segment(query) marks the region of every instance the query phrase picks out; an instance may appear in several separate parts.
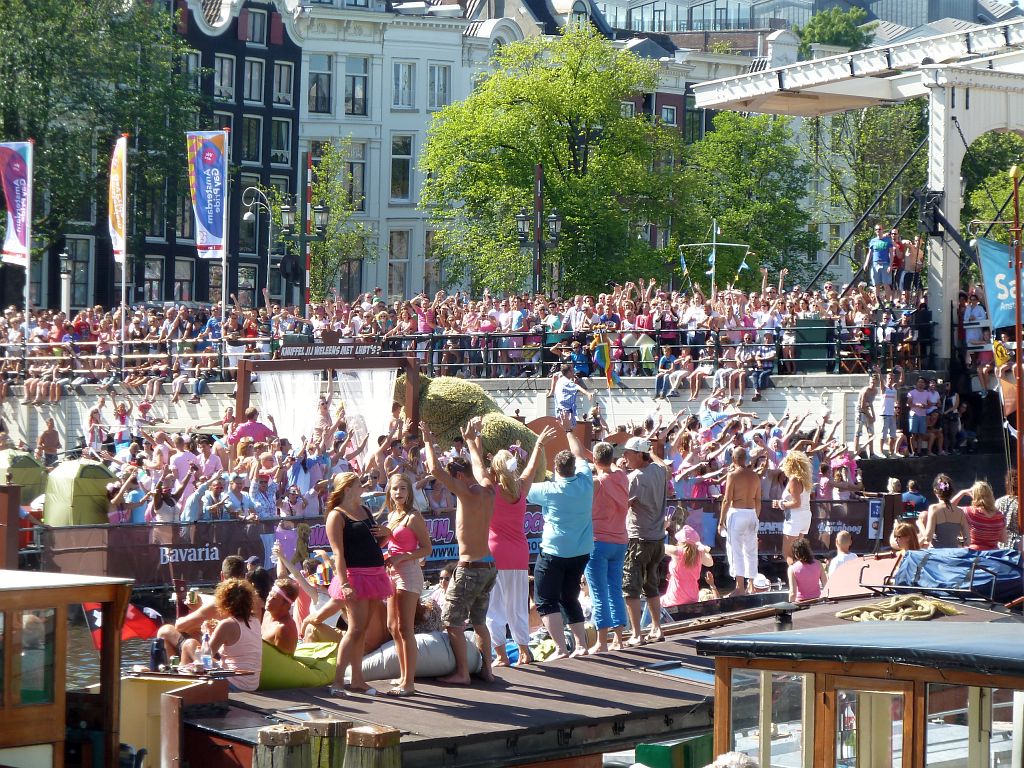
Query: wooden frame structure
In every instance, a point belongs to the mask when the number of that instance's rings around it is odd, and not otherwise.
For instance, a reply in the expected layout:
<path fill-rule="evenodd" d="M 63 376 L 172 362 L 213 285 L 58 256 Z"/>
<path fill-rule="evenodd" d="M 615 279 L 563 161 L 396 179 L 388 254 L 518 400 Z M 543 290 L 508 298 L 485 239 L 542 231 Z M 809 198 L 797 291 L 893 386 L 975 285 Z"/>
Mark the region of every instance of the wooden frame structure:
<path fill-rule="evenodd" d="M 250 406 L 251 374 L 265 372 L 351 370 L 368 369 L 372 370 L 401 369 L 406 373 L 406 408 L 409 419 L 418 432 L 419 414 L 419 362 L 414 354 L 396 357 L 301 357 L 272 360 L 253 360 L 243 359 L 239 361 L 236 386 L 235 417 L 237 423 L 244 421 L 244 412 Z"/>
<path fill-rule="evenodd" d="M 3 625 L 0 635 L 0 660 L 3 686 L 0 696 L 0 763 L 4 762 L 4 750 L 52 744 L 52 766 L 63 767 L 67 723 L 86 722 L 91 733 L 102 734 L 103 765 L 115 765 L 120 751 L 119 723 L 120 695 L 121 633 L 132 588 L 132 580 L 21 571 L 0 570 L 0 615 Z M 69 694 L 65 691 L 69 608 L 85 602 L 101 603 L 102 647 L 100 657 L 100 684 L 98 693 Z M 21 658 L 26 636 L 24 621 L 27 612 L 53 610 L 51 668 L 43 671 L 44 678 L 49 673 L 52 693 L 48 701 L 21 702 L 23 668 L 14 661 Z"/>

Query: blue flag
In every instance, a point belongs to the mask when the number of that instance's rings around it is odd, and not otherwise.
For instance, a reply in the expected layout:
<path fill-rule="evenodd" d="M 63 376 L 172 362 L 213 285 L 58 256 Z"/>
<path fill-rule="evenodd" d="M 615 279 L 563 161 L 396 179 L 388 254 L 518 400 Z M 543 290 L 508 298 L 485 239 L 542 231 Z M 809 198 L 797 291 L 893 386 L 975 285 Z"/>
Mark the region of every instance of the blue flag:
<path fill-rule="evenodd" d="M 990 317 L 990 322 L 993 329 L 1013 326 L 1015 319 L 1015 284 L 1009 246 L 984 238 L 978 238 L 977 245 Z"/>

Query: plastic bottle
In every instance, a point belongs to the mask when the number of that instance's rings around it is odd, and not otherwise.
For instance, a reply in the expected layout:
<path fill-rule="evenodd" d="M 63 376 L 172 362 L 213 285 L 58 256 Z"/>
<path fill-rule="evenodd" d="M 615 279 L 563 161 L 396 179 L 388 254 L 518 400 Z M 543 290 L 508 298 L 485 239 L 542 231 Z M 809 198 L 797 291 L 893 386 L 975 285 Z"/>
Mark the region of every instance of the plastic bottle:
<path fill-rule="evenodd" d="M 209 670 L 213 668 L 213 659 L 209 642 L 209 633 L 204 633 L 202 637 L 200 659 L 204 669 Z"/>

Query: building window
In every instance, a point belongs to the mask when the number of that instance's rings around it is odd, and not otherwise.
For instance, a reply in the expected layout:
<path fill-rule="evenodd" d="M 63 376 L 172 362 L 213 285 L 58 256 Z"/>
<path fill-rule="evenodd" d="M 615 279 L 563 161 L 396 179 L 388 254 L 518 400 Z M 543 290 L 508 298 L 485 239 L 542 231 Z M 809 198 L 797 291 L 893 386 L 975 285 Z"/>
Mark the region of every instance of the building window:
<path fill-rule="evenodd" d="M 143 301 L 163 301 L 163 290 L 164 262 L 162 258 L 146 258 L 144 268 L 143 291 Z"/>
<path fill-rule="evenodd" d="M 194 240 L 194 213 L 192 209 L 190 193 L 186 193 L 178 197 L 175 215 L 175 227 L 178 239 L 183 240 Z"/>
<path fill-rule="evenodd" d="M 275 62 L 274 67 L 274 87 L 273 102 L 275 106 L 284 106 L 289 107 L 293 105 L 293 64 L 285 62 Z"/>
<path fill-rule="evenodd" d="M 245 101 L 250 102 L 262 103 L 264 98 L 264 61 L 257 59 L 246 59 L 244 67 L 244 86 L 243 97 Z"/>
<path fill-rule="evenodd" d="M 635 103 L 628 101 L 620 102 L 620 113 L 622 117 L 631 118 L 635 117 Z"/>
<path fill-rule="evenodd" d="M 192 90 L 198 91 L 201 87 L 201 56 L 199 52 L 192 51 L 185 54 L 183 58 L 183 71 L 186 75 L 188 79 L 188 87 Z"/>
<path fill-rule="evenodd" d="M 267 13 L 263 11 L 249 9 L 247 16 L 246 42 L 261 45 L 266 45 L 267 23 Z"/>
<path fill-rule="evenodd" d="M 229 132 L 229 142 L 234 134 L 234 117 L 231 113 L 221 112 L 215 112 L 213 115 L 213 120 L 209 130 L 222 130 L 227 129 Z"/>
<path fill-rule="evenodd" d="M 144 204 L 144 232 L 146 237 L 152 239 L 164 239 L 166 235 L 164 227 L 163 190 L 158 188 L 147 191 Z"/>
<path fill-rule="evenodd" d="M 451 65 L 429 64 L 428 69 L 428 109 L 435 110 L 440 109 L 449 104 L 451 99 L 450 89 L 451 83 Z"/>
<path fill-rule="evenodd" d="M 396 230 L 389 233 L 388 291 L 389 301 L 404 300 L 407 295 L 408 260 L 409 256 L 410 234 L 409 230 Z"/>
<path fill-rule="evenodd" d="M 288 165 L 290 161 L 291 137 L 291 121 L 287 119 L 274 118 L 272 121 L 271 144 L 271 155 L 270 160 L 272 164 Z"/>
<path fill-rule="evenodd" d="M 262 117 L 245 115 L 242 119 L 241 154 L 241 162 L 261 163 L 262 133 Z"/>
<path fill-rule="evenodd" d="M 675 126 L 677 118 L 677 110 L 675 106 L 662 106 L 660 110 L 660 116 L 663 123 L 670 126 Z"/>
<path fill-rule="evenodd" d="M 411 184 L 413 157 L 413 135 L 396 135 L 392 137 L 391 150 L 391 183 L 390 196 L 392 200 L 401 201 L 407 201 L 411 199 Z"/>
<path fill-rule="evenodd" d="M 327 55 L 315 54 L 309 57 L 308 102 L 308 109 L 310 113 L 323 114 L 330 114 L 332 110 L 331 105 L 332 75 L 332 57 Z"/>
<path fill-rule="evenodd" d="M 345 0 L 345 7 L 364 8 L 368 8 L 368 0 Z"/>
<path fill-rule="evenodd" d="M 39 259 L 32 259 L 30 263 L 30 294 L 29 301 L 31 306 L 38 307 L 42 306 L 44 266 L 47 258 L 45 254 Z"/>
<path fill-rule="evenodd" d="M 135 299 L 134 286 L 134 272 L 135 260 L 130 257 L 125 260 L 123 271 L 120 265 L 114 265 L 114 283 L 117 297 L 119 298 L 122 294 L 122 273 L 124 273 L 127 287 L 124 293 L 129 303 L 133 303 Z"/>
<path fill-rule="evenodd" d="M 339 292 L 341 297 L 346 301 L 354 301 L 361 291 L 362 277 L 362 260 L 351 260 L 342 263 L 339 270 L 340 288 Z"/>
<path fill-rule="evenodd" d="M 243 253 L 252 254 L 257 254 L 257 239 L 263 212 L 260 208 L 254 208 L 255 218 L 249 223 L 242 216 L 239 223 L 238 250 Z M 244 174 L 238 179 L 241 190 L 260 185 L 260 176 Z M 263 220 L 264 229 L 267 223 Z"/>
<path fill-rule="evenodd" d="M 174 266 L 173 294 L 172 298 L 176 301 L 193 301 L 194 272 L 194 261 L 191 259 L 175 259 Z"/>
<path fill-rule="evenodd" d="M 349 146 L 346 159 L 346 172 L 344 182 L 348 193 L 349 201 L 355 211 L 365 211 L 366 148 L 366 143 L 356 142 Z"/>
<path fill-rule="evenodd" d="M 90 275 L 92 271 L 92 243 L 90 239 L 68 237 L 66 241 L 66 249 L 71 259 L 71 306 L 76 307 L 83 307 L 92 305 L 92 296 L 90 290 Z"/>
<path fill-rule="evenodd" d="M 208 276 L 209 288 L 207 300 L 211 302 L 216 302 L 222 300 L 223 275 L 221 262 L 208 262 Z"/>
<path fill-rule="evenodd" d="M 215 56 L 214 79 L 214 98 L 219 100 L 228 101 L 234 101 L 234 68 L 235 62 L 234 57 L 225 55 L 218 54 Z"/>
<path fill-rule="evenodd" d="M 284 290 L 285 286 L 281 274 L 280 266 L 276 265 L 271 266 L 268 291 L 272 302 L 284 304 Z"/>
<path fill-rule="evenodd" d="M 427 231 L 425 235 L 424 248 L 425 263 L 424 266 L 424 291 L 428 297 L 434 296 L 442 287 L 442 270 L 440 260 L 436 257 L 433 231 Z"/>
<path fill-rule="evenodd" d="M 244 307 L 252 307 L 256 306 L 257 271 L 257 266 L 240 266 L 238 269 L 238 288 L 236 294 L 237 299 L 240 305 Z"/>
<path fill-rule="evenodd" d="M 415 107 L 415 63 L 409 62 L 393 62 L 393 99 L 392 106 L 397 108 L 410 109 Z"/>
<path fill-rule="evenodd" d="M 345 68 L 346 73 L 345 90 L 345 114 L 366 116 L 368 113 L 367 95 L 368 91 L 369 61 L 367 57 L 347 57 Z"/>

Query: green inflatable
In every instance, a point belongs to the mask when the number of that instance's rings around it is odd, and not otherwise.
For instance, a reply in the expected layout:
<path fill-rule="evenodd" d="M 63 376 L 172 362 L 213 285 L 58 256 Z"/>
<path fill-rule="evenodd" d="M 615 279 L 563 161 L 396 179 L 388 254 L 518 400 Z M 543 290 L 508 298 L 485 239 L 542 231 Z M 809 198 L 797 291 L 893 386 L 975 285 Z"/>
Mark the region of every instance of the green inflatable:
<path fill-rule="evenodd" d="M 294 656 L 288 656 L 264 641 L 263 646 L 259 690 L 275 690 L 326 686 L 334 680 L 336 666 L 337 644 L 328 642 L 316 643 L 303 643 L 298 646 Z"/>

